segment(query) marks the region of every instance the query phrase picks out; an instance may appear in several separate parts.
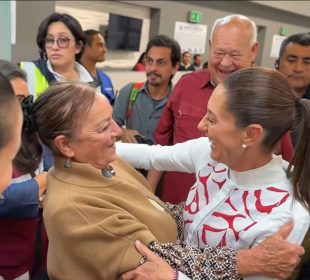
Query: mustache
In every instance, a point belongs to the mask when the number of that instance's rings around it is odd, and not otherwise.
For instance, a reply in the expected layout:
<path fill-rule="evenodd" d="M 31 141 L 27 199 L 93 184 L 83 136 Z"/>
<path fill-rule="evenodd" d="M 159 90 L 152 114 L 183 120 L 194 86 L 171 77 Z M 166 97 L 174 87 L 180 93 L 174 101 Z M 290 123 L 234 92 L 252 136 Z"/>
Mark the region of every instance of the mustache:
<path fill-rule="evenodd" d="M 161 77 L 161 75 L 154 72 L 149 72 L 147 73 L 146 74 L 147 78 L 148 77 L 152 75 L 159 77 Z"/>

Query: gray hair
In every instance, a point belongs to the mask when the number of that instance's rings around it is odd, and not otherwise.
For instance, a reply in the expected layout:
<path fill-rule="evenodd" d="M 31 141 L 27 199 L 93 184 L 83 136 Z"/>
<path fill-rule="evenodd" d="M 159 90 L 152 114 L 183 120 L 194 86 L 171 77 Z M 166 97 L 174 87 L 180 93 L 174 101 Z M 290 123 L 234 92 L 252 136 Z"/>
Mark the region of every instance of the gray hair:
<path fill-rule="evenodd" d="M 210 41 L 212 42 L 213 35 L 215 31 L 216 27 L 227 24 L 235 20 L 238 20 L 246 22 L 250 24 L 252 36 L 250 41 L 250 45 L 253 46 L 257 41 L 257 28 L 255 22 L 248 18 L 248 17 L 238 14 L 231 14 L 233 15 L 229 15 L 222 18 L 218 18 L 214 23 L 211 30 Z"/>

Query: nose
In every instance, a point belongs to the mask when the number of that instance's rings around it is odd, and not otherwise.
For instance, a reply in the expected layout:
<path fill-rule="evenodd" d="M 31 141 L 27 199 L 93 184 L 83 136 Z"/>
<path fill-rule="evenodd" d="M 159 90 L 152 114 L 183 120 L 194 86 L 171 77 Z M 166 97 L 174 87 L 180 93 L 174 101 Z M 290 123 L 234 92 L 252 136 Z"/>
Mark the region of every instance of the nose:
<path fill-rule="evenodd" d="M 230 66 L 232 61 L 231 57 L 229 56 L 231 55 L 225 54 L 222 59 L 221 61 L 221 65 L 224 66 Z"/>
<path fill-rule="evenodd" d="M 53 42 L 52 49 L 58 49 L 59 48 L 57 40 L 54 40 Z"/>
<path fill-rule="evenodd" d="M 119 137 L 121 136 L 122 132 L 122 130 L 117 123 L 113 120 L 112 120 L 111 124 L 112 130 L 112 134 L 113 136 L 118 138 Z"/>
<path fill-rule="evenodd" d="M 158 63 L 154 62 L 151 64 L 150 64 L 149 68 L 150 66 L 150 71 L 152 72 L 156 70 L 157 70 L 158 66 L 157 68 L 157 64 Z"/>
<path fill-rule="evenodd" d="M 301 60 L 297 60 L 294 65 L 293 70 L 296 72 L 303 72 L 303 64 Z"/>
<path fill-rule="evenodd" d="M 197 127 L 200 132 L 202 132 L 203 135 L 207 136 L 208 128 L 208 123 L 207 116 L 204 116 L 200 121 Z"/>

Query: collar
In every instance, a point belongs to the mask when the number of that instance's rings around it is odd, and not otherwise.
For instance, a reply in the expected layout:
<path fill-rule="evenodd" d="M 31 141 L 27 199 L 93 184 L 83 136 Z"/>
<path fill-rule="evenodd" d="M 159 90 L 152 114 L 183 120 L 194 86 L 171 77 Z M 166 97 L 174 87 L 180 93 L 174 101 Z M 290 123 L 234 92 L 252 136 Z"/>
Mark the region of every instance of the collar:
<path fill-rule="evenodd" d="M 196 73 L 203 73 L 204 77 L 205 77 L 200 84 L 200 87 L 201 89 L 205 87 L 212 87 L 214 89 L 216 86 L 212 81 L 210 73 L 208 69 L 203 69 L 197 72 L 193 72 Z"/>
<path fill-rule="evenodd" d="M 79 73 L 80 79 L 80 81 L 85 82 L 92 82 L 93 80 L 93 79 L 89 73 L 80 63 L 77 62 L 76 61 L 74 66 L 75 68 Z M 57 81 L 63 81 L 65 80 L 63 76 L 58 73 L 54 71 L 50 61 L 48 59 L 47 61 L 47 66 L 48 70 L 52 73 Z"/>
<path fill-rule="evenodd" d="M 271 161 L 265 165 L 261 167 L 247 171 L 242 172 L 238 172 L 230 169 L 230 178 L 232 182 L 241 187 L 246 188 L 250 187 L 252 189 L 256 187 L 260 187 L 268 185 L 279 184 L 280 182 L 284 182 L 288 180 L 286 176 L 285 168 L 286 162 L 282 160 L 282 157 L 274 155 Z"/>
<path fill-rule="evenodd" d="M 166 100 L 170 95 L 172 91 L 173 87 L 173 85 L 171 81 L 170 80 L 167 91 L 169 93 L 162 99 L 160 100 Z M 147 85 L 147 80 L 140 89 L 141 94 L 143 92 L 149 96 L 151 98 L 148 92 Z"/>
<path fill-rule="evenodd" d="M 52 172 L 53 176 L 59 180 L 71 185 L 81 186 L 85 188 L 104 187 L 104 182 L 109 182 L 116 179 L 118 177 L 119 165 L 118 159 L 111 164 L 116 171 L 117 175 L 111 178 L 107 178 L 102 175 L 102 170 L 95 167 L 88 163 L 82 163 L 72 162 L 69 168 L 64 167 L 66 162 L 65 158 L 58 156 L 54 156 L 54 166 Z"/>

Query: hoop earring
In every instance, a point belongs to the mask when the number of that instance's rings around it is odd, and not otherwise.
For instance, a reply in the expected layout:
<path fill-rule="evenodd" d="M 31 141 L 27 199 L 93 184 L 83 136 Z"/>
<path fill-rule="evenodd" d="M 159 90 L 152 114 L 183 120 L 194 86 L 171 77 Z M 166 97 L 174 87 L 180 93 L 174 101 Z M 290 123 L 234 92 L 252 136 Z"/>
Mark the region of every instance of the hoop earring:
<path fill-rule="evenodd" d="M 245 148 L 246 150 L 247 146 L 246 144 L 242 144 L 241 146 L 244 150 Z"/>
<path fill-rule="evenodd" d="M 71 159 L 68 157 L 64 165 L 65 168 L 70 168 L 71 166 Z"/>

